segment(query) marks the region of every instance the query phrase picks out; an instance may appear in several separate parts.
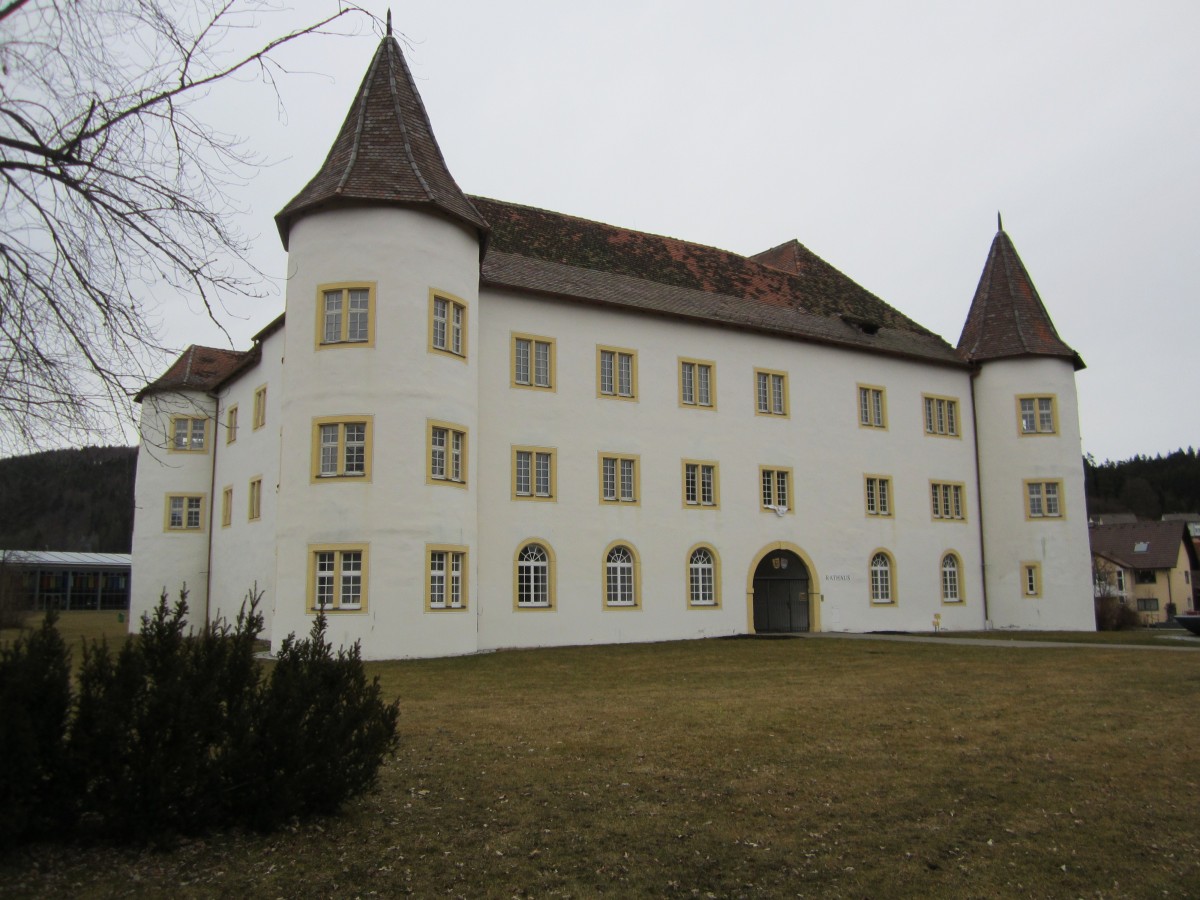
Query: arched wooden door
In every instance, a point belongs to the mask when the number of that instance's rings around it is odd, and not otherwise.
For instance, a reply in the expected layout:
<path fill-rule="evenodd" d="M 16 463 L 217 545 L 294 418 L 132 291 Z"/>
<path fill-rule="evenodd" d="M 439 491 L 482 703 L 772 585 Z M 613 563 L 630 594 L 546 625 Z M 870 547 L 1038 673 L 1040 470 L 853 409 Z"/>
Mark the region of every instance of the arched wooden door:
<path fill-rule="evenodd" d="M 787 550 L 775 550 L 762 559 L 755 571 L 753 582 L 753 618 L 755 633 L 786 633 L 807 632 L 811 629 L 809 574 L 807 567 L 795 553 Z"/>

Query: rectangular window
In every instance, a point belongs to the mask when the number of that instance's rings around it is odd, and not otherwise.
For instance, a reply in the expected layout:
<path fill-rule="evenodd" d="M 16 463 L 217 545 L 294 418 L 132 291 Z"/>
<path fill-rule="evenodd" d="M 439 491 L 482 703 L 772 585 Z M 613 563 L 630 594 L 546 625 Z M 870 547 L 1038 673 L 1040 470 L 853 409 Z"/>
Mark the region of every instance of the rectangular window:
<path fill-rule="evenodd" d="M 1021 396 L 1017 398 L 1020 435 L 1044 435 L 1057 433 L 1057 417 L 1055 396 Z"/>
<path fill-rule="evenodd" d="M 637 456 L 600 454 L 600 498 L 602 503 L 616 503 L 637 504 L 640 488 L 639 458 Z"/>
<path fill-rule="evenodd" d="M 792 472 L 791 468 L 769 468 L 760 466 L 761 500 L 761 507 L 766 510 L 770 510 L 779 514 L 792 511 L 791 488 Z"/>
<path fill-rule="evenodd" d="M 1033 598 L 1041 596 L 1042 585 L 1041 578 L 1041 568 L 1039 563 L 1033 562 L 1022 563 L 1023 583 L 1022 589 L 1025 596 Z"/>
<path fill-rule="evenodd" d="M 238 421 L 238 407 L 235 403 L 227 409 L 226 424 L 226 443 L 230 444 L 236 441 L 237 437 Z"/>
<path fill-rule="evenodd" d="M 756 414 L 762 415 L 781 416 L 785 417 L 789 415 L 788 404 L 787 373 L 768 370 L 755 369 L 756 393 Z"/>
<path fill-rule="evenodd" d="M 204 514 L 205 494 L 174 494 L 166 496 L 165 531 L 202 531 L 204 527 Z"/>
<path fill-rule="evenodd" d="M 428 462 L 427 483 L 446 483 L 465 486 L 467 482 L 467 433 L 458 426 L 447 423 L 428 420 Z"/>
<path fill-rule="evenodd" d="M 233 486 L 227 486 L 223 489 L 222 498 L 222 527 L 230 527 L 232 519 L 233 491 Z"/>
<path fill-rule="evenodd" d="M 1159 612 L 1159 602 L 1157 598 L 1137 598 L 1137 610 L 1140 612 Z"/>
<path fill-rule="evenodd" d="M 553 390 L 555 374 L 555 343 L 553 339 L 538 336 L 513 333 L 512 338 L 512 386 L 517 387 Z"/>
<path fill-rule="evenodd" d="M 456 356 L 462 358 L 466 357 L 467 337 L 466 331 L 467 325 L 465 301 L 444 293 L 430 291 L 430 326 L 429 345 L 431 350 Z"/>
<path fill-rule="evenodd" d="M 601 346 L 597 348 L 597 375 L 598 395 L 628 399 L 636 399 L 637 386 L 636 351 L 619 348 Z"/>
<path fill-rule="evenodd" d="M 253 409 L 253 420 L 252 427 L 256 430 L 262 427 L 266 424 L 267 385 L 263 385 L 256 389 L 254 394 Z"/>
<path fill-rule="evenodd" d="M 892 513 L 890 499 L 892 491 L 891 478 L 885 476 L 869 475 L 864 477 L 865 497 L 865 506 L 867 515 L 871 516 L 890 517 Z"/>
<path fill-rule="evenodd" d="M 1063 517 L 1062 498 L 1062 483 L 1059 479 L 1054 481 L 1026 481 L 1026 518 L 1059 518 Z"/>
<path fill-rule="evenodd" d="M 551 500 L 555 497 L 556 480 L 555 473 L 555 450 L 551 448 L 514 446 L 512 450 L 513 454 L 513 499 Z"/>
<path fill-rule="evenodd" d="M 318 348 L 337 345 L 373 346 L 375 282 L 322 285 L 318 287 Z"/>
<path fill-rule="evenodd" d="M 960 436 L 958 400 L 954 398 L 927 395 L 923 395 L 925 422 L 925 430 L 927 434 L 942 436 Z"/>
<path fill-rule="evenodd" d="M 1144 585 L 1147 584 L 1155 584 L 1157 580 L 1157 576 L 1155 570 L 1149 569 L 1137 569 L 1135 572 L 1135 583 Z"/>
<path fill-rule="evenodd" d="M 964 485 L 958 483 L 947 483 L 931 482 L 932 518 L 940 520 L 966 520 L 963 496 Z"/>
<path fill-rule="evenodd" d="M 181 452 L 203 452 L 206 448 L 207 419 L 202 417 L 174 416 L 171 421 L 172 438 L 171 450 Z"/>
<path fill-rule="evenodd" d="M 702 408 L 715 408 L 715 364 L 709 361 L 679 358 L 679 401 L 681 405 Z"/>
<path fill-rule="evenodd" d="M 248 510 L 248 519 L 252 521 L 259 520 L 261 517 L 262 482 L 261 475 L 250 480 L 249 485 Z"/>
<path fill-rule="evenodd" d="M 367 594 L 367 549 L 366 545 L 335 544 L 331 545 L 310 546 L 308 608 L 310 612 L 362 611 L 365 607 Z"/>
<path fill-rule="evenodd" d="M 858 385 L 859 405 L 859 421 L 861 427 L 886 428 L 886 413 L 885 390 L 881 387 Z"/>
<path fill-rule="evenodd" d="M 1118 592 L 1122 597 L 1126 594 L 1126 584 L 1125 571 L 1119 568 L 1116 572 L 1116 584 Z"/>
<path fill-rule="evenodd" d="M 340 479 L 358 479 L 369 481 L 371 473 L 371 449 L 373 426 L 373 417 L 366 416 L 343 421 L 340 417 L 328 417 L 313 420 L 312 480 Z"/>
<path fill-rule="evenodd" d="M 427 561 L 426 600 L 428 610 L 457 610 L 466 609 L 468 600 L 467 587 L 467 548 L 460 546 L 427 545 L 426 550 Z"/>
<path fill-rule="evenodd" d="M 684 460 L 682 464 L 683 486 L 683 501 L 685 507 L 700 508 L 708 507 L 713 508 L 719 507 L 718 463 L 709 461 Z"/>

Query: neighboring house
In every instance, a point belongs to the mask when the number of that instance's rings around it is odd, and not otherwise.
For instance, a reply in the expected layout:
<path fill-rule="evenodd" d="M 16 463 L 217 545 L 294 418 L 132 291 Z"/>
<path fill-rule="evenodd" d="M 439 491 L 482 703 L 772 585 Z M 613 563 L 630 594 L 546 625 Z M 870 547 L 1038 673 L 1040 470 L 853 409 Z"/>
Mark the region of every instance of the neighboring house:
<path fill-rule="evenodd" d="M 124 610 L 130 607 L 131 554 L 46 551 L 0 551 L 0 576 L 4 579 L 5 589 L 13 591 L 16 605 L 21 608 L 39 610 Z"/>
<path fill-rule="evenodd" d="M 793 240 L 752 257 L 524 206 L 465 195 L 447 169 L 399 46 L 390 33 L 382 40 L 322 169 L 275 219 L 289 256 L 286 313 L 260 333 L 246 353 L 190 347 L 160 379 L 143 389 L 134 543 L 135 612 L 185 580 L 204 616 L 232 616 L 248 587 L 258 586 L 274 646 L 325 610 L 333 642 L 360 641 L 364 657 L 439 656 L 505 647 L 664 640 L 761 632 L 1027 628 L 1091 630 L 1094 626 L 1075 373 L 1084 363 L 1059 337 L 1007 233 L 995 236 L 957 348 L 901 314 Z"/>
<path fill-rule="evenodd" d="M 1097 597 L 1107 585 L 1108 596 L 1118 596 L 1136 608 L 1146 624 L 1165 622 L 1175 614 L 1182 614 L 1193 605 L 1193 571 L 1199 568 L 1196 550 L 1185 523 L 1160 521 L 1109 525 L 1094 525 L 1089 530 L 1091 547 L 1095 563 Z"/>

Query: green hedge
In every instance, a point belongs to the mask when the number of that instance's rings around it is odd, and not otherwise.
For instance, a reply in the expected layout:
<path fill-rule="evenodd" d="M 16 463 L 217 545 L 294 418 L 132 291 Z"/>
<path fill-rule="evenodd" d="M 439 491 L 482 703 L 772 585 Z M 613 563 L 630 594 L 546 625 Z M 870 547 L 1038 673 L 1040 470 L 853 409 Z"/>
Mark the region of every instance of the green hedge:
<path fill-rule="evenodd" d="M 52 612 L 41 628 L 0 653 L 0 753 L 8 764 L 0 769 L 0 838 L 7 844 L 31 839 L 152 841 L 232 826 L 269 830 L 298 817 L 332 813 L 374 784 L 382 760 L 395 749 L 398 702 L 384 703 L 378 681 L 366 679 L 358 645 L 334 652 L 325 639 L 326 618 L 319 614 L 305 640 L 288 635 L 267 678 L 254 654 L 263 623 L 254 591 L 232 625 L 220 619 L 193 633 L 187 629 L 186 589 L 172 607 L 164 594 L 153 614 L 143 616 L 141 635 L 114 654 L 105 642 L 85 644 L 77 689 L 71 690 L 69 651 L 57 633 Z"/>

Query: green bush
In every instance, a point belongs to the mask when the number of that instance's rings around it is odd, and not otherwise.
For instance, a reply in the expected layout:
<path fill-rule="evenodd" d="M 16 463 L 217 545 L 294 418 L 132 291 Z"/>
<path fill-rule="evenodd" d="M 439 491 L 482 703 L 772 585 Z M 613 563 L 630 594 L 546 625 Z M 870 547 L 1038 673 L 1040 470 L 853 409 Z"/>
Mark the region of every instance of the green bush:
<path fill-rule="evenodd" d="M 1141 619 L 1135 610 L 1115 597 L 1101 597 L 1095 599 L 1095 614 L 1097 631 L 1115 631 L 1136 629 L 1142 627 Z"/>
<path fill-rule="evenodd" d="M 65 734 L 71 705 L 70 678 L 70 653 L 55 626 L 57 614 L 50 610 L 38 630 L 17 638 L 11 646 L 0 648 L 0 761 L 0 847 L 15 841 L 43 837 L 57 832 L 68 803 L 67 785 L 62 779 L 66 754 Z"/>
<path fill-rule="evenodd" d="M 104 642 L 85 645 L 76 698 L 70 698 L 65 652 L 29 651 L 58 638 L 50 620 L 35 646 L 33 638 L 0 659 L 0 696 L 16 707 L 15 717 L 37 715 L 42 695 L 28 688 L 61 671 L 62 713 L 31 739 L 6 738 L 20 760 L 11 790 L 21 809 L 38 810 L 37 798 L 52 798 L 56 836 L 125 841 L 160 840 L 234 825 L 266 830 L 297 817 L 331 813 L 373 785 L 381 762 L 395 748 L 398 703 L 385 704 L 377 679 L 368 683 L 357 646 L 335 652 L 325 640 L 325 617 L 319 615 L 307 640 L 289 635 L 267 679 L 255 657 L 255 643 L 264 625 L 254 590 L 232 626 L 222 619 L 189 633 L 185 589 L 172 607 L 164 594 L 153 614 L 143 616 L 141 635 L 114 655 Z M 14 835 L 44 836 L 49 830 L 13 826 Z M 43 780 L 32 779 L 25 771 L 36 764 Z M 38 740 L 50 746 L 44 755 Z"/>

